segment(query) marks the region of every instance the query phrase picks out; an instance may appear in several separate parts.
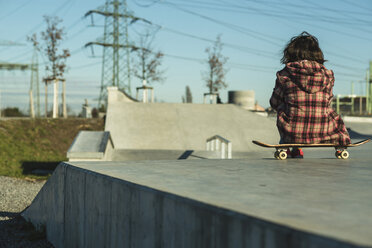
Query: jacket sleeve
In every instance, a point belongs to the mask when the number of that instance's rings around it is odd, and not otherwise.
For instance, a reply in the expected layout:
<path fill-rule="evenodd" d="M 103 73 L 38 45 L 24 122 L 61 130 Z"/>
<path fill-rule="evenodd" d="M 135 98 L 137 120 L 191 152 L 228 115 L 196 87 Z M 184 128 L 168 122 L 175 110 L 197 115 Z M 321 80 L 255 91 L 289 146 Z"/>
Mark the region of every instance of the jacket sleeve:
<path fill-rule="evenodd" d="M 284 93 L 281 85 L 278 78 L 277 77 L 275 87 L 273 91 L 272 95 L 270 99 L 270 103 L 271 107 L 277 111 L 278 111 L 278 107 L 279 109 L 284 103 Z"/>

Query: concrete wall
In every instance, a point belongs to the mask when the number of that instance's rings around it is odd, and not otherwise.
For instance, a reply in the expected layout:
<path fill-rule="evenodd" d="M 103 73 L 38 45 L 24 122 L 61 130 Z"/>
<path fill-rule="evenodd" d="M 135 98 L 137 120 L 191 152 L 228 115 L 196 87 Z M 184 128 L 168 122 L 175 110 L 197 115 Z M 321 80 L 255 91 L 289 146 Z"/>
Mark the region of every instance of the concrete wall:
<path fill-rule="evenodd" d="M 67 152 L 67 158 L 71 161 L 104 161 L 111 160 L 112 154 L 114 150 L 113 144 L 109 132 L 101 131 L 80 131 L 74 140 Z"/>
<path fill-rule="evenodd" d="M 231 141 L 233 147 L 233 151 L 256 151 L 260 148 L 252 144 L 251 140 L 255 139 L 270 143 L 278 143 L 279 136 L 274 119 L 270 119 L 245 110 L 231 104 L 181 104 L 159 103 L 149 103 L 147 104 L 139 103 L 115 102 L 110 104 L 109 103 L 106 121 L 105 131 L 110 131 L 113 142 L 116 149 L 151 149 L 155 150 L 159 149 L 170 150 L 206 150 L 206 139 L 215 135 L 219 135 Z"/>
<path fill-rule="evenodd" d="M 279 136 L 274 119 L 270 119 L 253 113 L 231 104 L 193 104 L 159 103 L 145 103 L 133 102 L 125 93 L 120 91 L 115 87 L 108 87 L 108 106 L 106 120 L 105 131 L 109 131 L 111 135 L 115 149 L 181 150 L 206 150 L 206 139 L 215 135 L 219 135 L 229 140 L 233 143 L 233 151 L 257 151 L 259 148 L 252 144 L 251 140 L 255 139 L 270 143 L 277 143 L 279 140 Z"/>
<path fill-rule="evenodd" d="M 138 102 L 138 100 L 130 96 L 125 92 L 118 89 L 118 87 L 107 87 L 108 99 L 108 104 L 109 104 L 117 102 Z"/>
<path fill-rule="evenodd" d="M 186 196 L 177 195 L 129 181 L 116 178 L 67 164 L 60 164 L 35 199 L 31 206 L 23 212 L 23 216 L 38 226 L 45 226 L 48 240 L 56 247 L 147 247 L 191 247 L 195 248 L 222 247 L 258 247 L 283 248 L 358 247 L 351 244 L 277 224 L 259 218 L 195 200 Z M 274 213 L 278 206 L 272 206 Z M 103 164 L 102 168 L 107 167 Z"/>

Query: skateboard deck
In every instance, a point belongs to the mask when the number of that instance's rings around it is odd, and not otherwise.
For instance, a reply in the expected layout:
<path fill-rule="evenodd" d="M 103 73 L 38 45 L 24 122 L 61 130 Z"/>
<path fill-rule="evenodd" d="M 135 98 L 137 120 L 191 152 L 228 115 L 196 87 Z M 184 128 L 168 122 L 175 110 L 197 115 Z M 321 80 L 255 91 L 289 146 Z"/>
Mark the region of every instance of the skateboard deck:
<path fill-rule="evenodd" d="M 313 148 L 318 147 L 334 147 L 336 150 L 336 154 L 335 154 L 337 158 L 347 159 L 349 157 L 349 153 L 345 150 L 349 147 L 354 147 L 362 145 L 369 142 L 370 140 L 371 139 L 366 139 L 364 140 L 346 145 L 332 144 L 328 143 L 308 144 L 274 144 L 276 145 L 271 144 L 267 144 L 259 141 L 253 140 L 251 141 L 255 144 L 262 147 L 270 148 L 274 148 L 277 150 L 274 154 L 275 158 L 282 160 L 283 160 L 287 158 L 287 154 L 285 150 L 289 148 L 294 148 L 294 147 L 298 148 L 313 147 Z"/>

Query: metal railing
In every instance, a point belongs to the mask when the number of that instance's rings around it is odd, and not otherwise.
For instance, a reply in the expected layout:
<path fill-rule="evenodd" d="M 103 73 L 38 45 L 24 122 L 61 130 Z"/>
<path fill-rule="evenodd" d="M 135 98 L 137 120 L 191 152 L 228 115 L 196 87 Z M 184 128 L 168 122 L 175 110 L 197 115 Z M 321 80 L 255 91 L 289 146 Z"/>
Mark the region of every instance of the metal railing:
<path fill-rule="evenodd" d="M 231 159 L 232 157 L 232 142 L 218 135 L 216 135 L 211 137 L 206 140 L 206 147 L 207 151 L 221 151 L 221 159 L 226 159 L 224 158 Z"/>

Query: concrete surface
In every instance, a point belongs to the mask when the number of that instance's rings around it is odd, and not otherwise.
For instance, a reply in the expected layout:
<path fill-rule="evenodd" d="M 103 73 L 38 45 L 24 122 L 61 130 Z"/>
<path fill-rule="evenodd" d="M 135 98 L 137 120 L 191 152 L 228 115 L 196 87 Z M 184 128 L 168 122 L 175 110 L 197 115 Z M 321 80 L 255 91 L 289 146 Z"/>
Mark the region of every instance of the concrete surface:
<path fill-rule="evenodd" d="M 111 160 L 111 155 L 113 148 L 111 137 L 109 132 L 101 131 L 80 131 L 74 140 L 67 152 L 67 157 L 69 161 L 92 160 Z"/>
<path fill-rule="evenodd" d="M 345 122 L 362 123 L 367 123 L 372 124 L 372 119 L 371 117 L 367 117 L 351 116 L 344 116 L 342 117 Z"/>
<path fill-rule="evenodd" d="M 76 137 L 67 154 L 69 161 L 87 161 L 92 160 L 115 161 L 154 160 L 165 160 L 188 159 L 207 159 L 220 158 L 220 154 L 217 152 L 213 152 L 202 150 L 186 150 L 164 149 L 113 149 L 111 138 L 108 131 L 104 132 L 82 131 Z M 357 122 L 346 122 L 351 138 L 352 136 L 354 142 L 361 139 L 372 138 L 372 123 L 359 121 Z M 256 146 L 251 148 L 252 145 L 248 137 L 240 137 L 240 139 L 246 139 L 240 143 L 249 143 L 249 151 L 236 151 L 235 146 L 233 146 L 233 158 L 250 158 L 256 152 L 262 151 L 262 148 Z M 131 133 L 133 140 L 137 140 L 139 137 L 146 139 L 142 133 Z M 275 125 L 275 118 L 271 117 L 269 118 L 260 116 L 260 118 L 264 118 L 265 121 Z M 271 137 L 269 140 L 266 136 L 261 140 L 263 141 L 272 140 L 274 144 L 278 142 Z M 120 132 L 126 132 L 123 127 Z M 155 137 L 156 134 L 153 134 L 155 138 L 161 139 L 161 137 Z M 140 146 L 137 142 L 134 146 Z M 134 130 L 130 129 L 128 133 Z M 220 109 L 219 106 L 216 110 Z"/>
<path fill-rule="evenodd" d="M 118 87 L 107 87 L 108 99 L 108 104 L 110 104 L 114 102 L 138 102 L 138 100 L 132 97 L 125 92 L 121 90 L 118 89 Z"/>
<path fill-rule="evenodd" d="M 30 206 L 22 215 L 37 226 L 46 226 L 48 240 L 58 247 L 230 247 L 301 248 L 372 247 L 372 143 L 350 149 L 350 160 L 335 159 L 333 148 L 304 148 L 305 160 L 291 159 L 280 161 L 273 158 L 274 150 L 255 146 L 250 140 L 255 139 L 270 143 L 277 143 L 279 139 L 275 124 L 275 118 L 262 117 L 232 105 L 184 104 L 144 104 L 132 102 L 113 89 L 109 96 L 109 106 L 106 121 L 105 131 L 110 132 L 115 148 L 109 162 L 70 162 L 60 164 Z M 205 139 L 217 134 L 233 142 L 233 158 L 246 158 L 229 160 L 206 159 L 217 155 L 205 151 Z M 372 123 L 358 122 L 346 122 L 354 141 L 372 136 Z M 100 150 L 100 136 L 87 135 L 98 143 L 84 141 L 81 145 L 89 144 L 94 151 Z"/>
<path fill-rule="evenodd" d="M 218 151 L 206 151 L 184 150 L 157 150 L 129 149 L 131 150 L 125 149 L 117 149 L 113 151 L 110 161 L 127 161 L 150 160 L 169 160 L 192 159 L 217 159 L 221 158 L 221 153 Z"/>
<path fill-rule="evenodd" d="M 206 139 L 215 135 L 219 135 L 231 141 L 233 145 L 233 152 L 253 152 L 260 151 L 260 148 L 250 143 L 252 139 L 259 140 L 269 143 L 277 143 L 279 139 L 279 135 L 276 126 L 276 117 L 265 117 L 230 104 L 186 104 L 152 103 L 145 104 L 131 101 L 124 93 L 119 91 L 114 87 L 110 87 L 109 92 L 109 105 L 106 120 L 105 131 L 109 131 L 116 149 L 125 149 L 134 150 L 138 149 L 153 150 L 205 150 L 205 145 Z M 352 125 L 352 131 L 357 131 L 359 134 L 368 133 L 372 135 L 372 118 L 343 117 L 347 120 L 346 123 Z M 359 131 L 353 127 L 363 126 Z M 362 139 L 365 136 L 357 136 Z"/>
<path fill-rule="evenodd" d="M 233 151 L 254 151 L 258 149 L 249 141 L 252 139 L 267 140 L 267 142 L 277 142 L 279 138 L 274 119 L 266 118 L 253 113 L 231 104 L 200 104 L 144 103 L 136 102 L 123 92 L 118 90 L 117 87 L 108 87 L 108 105 L 106 118 L 105 131 L 109 131 L 111 135 L 115 149 L 125 149 L 134 150 L 138 149 L 151 150 L 205 150 L 207 139 L 215 135 L 219 135 L 231 141 L 233 145 Z"/>
<path fill-rule="evenodd" d="M 305 149 L 306 160 L 290 159 L 283 161 L 275 160 L 272 156 L 273 150 L 263 148 L 248 159 L 240 160 L 186 160 L 164 161 L 98 162 L 76 162 L 60 165 L 30 206 L 22 215 L 34 223 L 46 224 L 48 239 L 57 247 L 149 247 L 372 247 L 372 178 L 371 155 L 372 143 L 350 149 L 351 159 L 341 160 L 334 158 L 334 149 Z"/>
<path fill-rule="evenodd" d="M 257 147 L 251 143 L 251 139 L 265 140 L 268 142 L 278 142 L 279 136 L 276 129 L 275 120 L 258 115 L 231 104 L 185 104 L 151 103 L 146 104 L 140 103 L 116 102 L 109 105 L 106 120 L 105 130 L 110 132 L 116 149 L 190 150 L 205 150 L 206 143 L 206 139 L 215 135 L 219 135 L 231 141 L 233 147 L 233 151 L 257 151 Z"/>
<path fill-rule="evenodd" d="M 352 122 L 348 121 L 350 122 L 345 122 L 346 127 L 347 126 L 350 136 L 351 137 L 354 139 L 362 139 L 371 138 L 372 140 L 372 122 Z"/>

